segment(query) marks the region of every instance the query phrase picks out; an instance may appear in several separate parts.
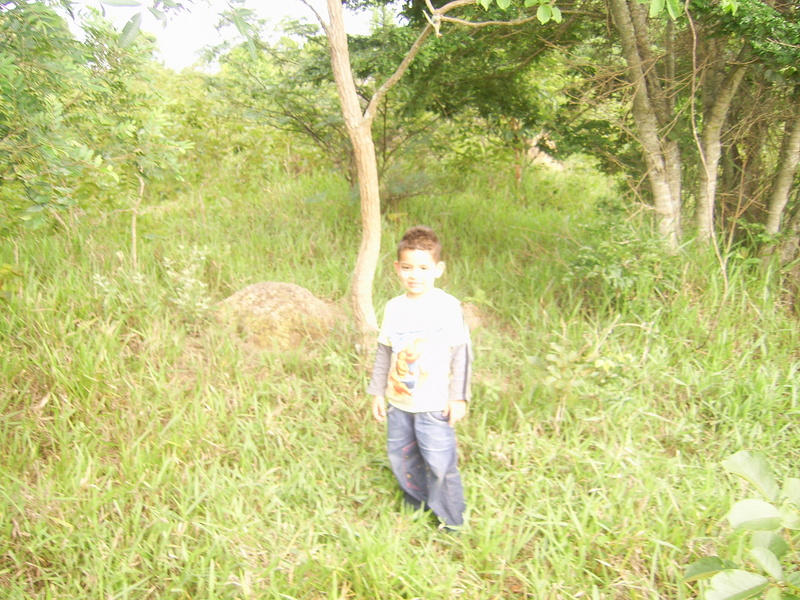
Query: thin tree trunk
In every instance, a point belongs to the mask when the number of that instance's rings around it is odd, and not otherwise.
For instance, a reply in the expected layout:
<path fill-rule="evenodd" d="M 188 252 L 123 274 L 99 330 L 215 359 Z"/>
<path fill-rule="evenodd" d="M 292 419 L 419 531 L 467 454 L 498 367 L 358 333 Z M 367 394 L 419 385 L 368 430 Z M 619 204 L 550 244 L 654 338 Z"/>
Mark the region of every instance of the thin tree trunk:
<path fill-rule="evenodd" d="M 633 10 L 627 0 L 610 0 L 611 13 L 620 38 L 630 78 L 634 91 L 632 110 L 643 151 L 649 181 L 658 218 L 659 232 L 671 250 L 677 250 L 680 236 L 680 173 L 681 167 L 679 150 L 677 144 L 661 138 L 657 110 L 666 106 L 664 98 L 659 98 L 655 92 L 655 79 L 639 48 L 649 48 L 644 29 L 635 27 Z"/>
<path fill-rule="evenodd" d="M 131 266 L 134 271 L 138 270 L 138 220 L 139 210 L 143 200 L 145 185 L 145 181 L 144 177 L 141 173 L 137 173 L 137 177 L 139 181 L 139 185 L 138 194 L 135 199 L 132 209 L 131 224 Z"/>
<path fill-rule="evenodd" d="M 705 115 L 700 143 L 701 164 L 699 171 L 699 186 L 697 213 L 696 217 L 698 239 L 702 242 L 708 242 L 715 237 L 714 217 L 719 166 L 722 154 L 722 130 L 730 109 L 732 102 L 747 69 L 747 65 L 741 63 L 747 51 L 743 50 L 739 57 L 739 64 L 731 70 L 721 83 L 705 100 L 709 100 L 712 95 L 714 99 Z"/>
<path fill-rule="evenodd" d="M 354 272 L 351 293 L 351 298 L 357 330 L 365 337 L 378 330 L 377 320 L 372 298 L 373 281 L 380 254 L 381 227 L 380 212 L 379 181 L 376 154 L 371 131 L 374 112 L 368 111 L 362 114 L 358 96 L 351 68 L 341 0 L 327 0 L 329 23 L 325 28 L 329 44 L 333 73 L 340 99 L 344 119 L 354 150 L 360 197 L 362 237 Z"/>
<path fill-rule="evenodd" d="M 366 344 L 378 327 L 372 297 L 374 277 L 380 254 L 381 228 L 379 182 L 376 152 L 372 136 L 372 124 L 380 103 L 389 91 L 402 77 L 419 52 L 427 38 L 434 32 L 439 35 L 442 22 L 448 20 L 444 15 L 453 10 L 475 4 L 478 0 L 453 0 L 436 9 L 430 2 L 426 2 L 429 9 L 428 22 L 395 71 L 377 90 L 362 113 L 350 63 L 347 37 L 344 25 L 342 0 L 327 0 L 329 23 L 325 22 L 307 0 L 300 0 L 316 15 L 328 39 L 333 73 L 339 95 L 343 116 L 353 147 L 359 183 L 362 223 L 362 239 L 354 272 L 351 298 L 357 329 Z M 509 25 L 526 23 L 529 19 L 505 22 Z M 470 22 L 453 19 L 448 19 L 466 25 Z"/>
<path fill-rule="evenodd" d="M 775 178 L 768 205 L 766 225 L 766 233 L 775 235 L 779 232 L 784 211 L 789 199 L 790 192 L 800 159 L 800 109 L 791 124 L 787 124 L 782 145 L 779 163 L 779 169 Z"/>

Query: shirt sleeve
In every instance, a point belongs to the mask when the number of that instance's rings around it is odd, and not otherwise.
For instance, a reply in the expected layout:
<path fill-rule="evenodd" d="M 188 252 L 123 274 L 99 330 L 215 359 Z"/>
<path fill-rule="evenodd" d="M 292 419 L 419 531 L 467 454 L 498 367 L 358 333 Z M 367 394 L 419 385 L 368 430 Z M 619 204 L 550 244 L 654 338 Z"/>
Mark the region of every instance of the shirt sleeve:
<path fill-rule="evenodd" d="M 392 348 L 382 343 L 378 343 L 377 349 L 370 382 L 367 389 L 367 394 L 378 396 L 384 396 L 386 391 L 388 377 L 391 361 Z"/>
<path fill-rule="evenodd" d="M 471 388 L 472 354 L 471 343 L 467 343 L 458 345 L 451 348 L 451 375 L 449 388 L 448 401 L 454 401 L 460 400 L 469 401 L 471 398 Z"/>

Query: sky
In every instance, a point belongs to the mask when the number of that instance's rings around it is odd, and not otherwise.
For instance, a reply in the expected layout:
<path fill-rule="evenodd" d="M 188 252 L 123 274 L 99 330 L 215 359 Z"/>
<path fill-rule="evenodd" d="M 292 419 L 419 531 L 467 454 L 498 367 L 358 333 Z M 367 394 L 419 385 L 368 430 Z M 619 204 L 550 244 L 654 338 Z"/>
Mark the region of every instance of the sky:
<path fill-rule="evenodd" d="M 206 46 L 215 45 L 225 40 L 215 28 L 220 12 L 227 7 L 227 0 L 197 0 L 190 6 L 190 10 L 168 14 L 169 21 L 166 28 L 146 9 L 152 3 L 147 0 L 141 0 L 141 7 L 104 6 L 106 15 L 120 30 L 135 13 L 143 12 L 142 29 L 156 35 L 159 47 L 159 56 L 169 68 L 180 70 L 195 63 L 199 57 L 197 52 Z M 316 18 L 310 9 L 299 0 L 247 0 L 245 7 L 255 11 L 260 17 L 266 19 L 269 27 L 275 27 L 285 18 L 303 19 L 316 24 Z M 371 14 L 362 12 L 358 14 L 347 12 L 344 17 L 348 33 L 367 33 Z M 327 20 L 326 0 L 308 0 L 310 4 Z M 101 0 L 83 0 L 75 4 L 100 8 Z M 227 36 L 235 35 L 235 29 L 230 26 Z M 135 4 L 137 0 L 131 0 L 130 4 Z"/>

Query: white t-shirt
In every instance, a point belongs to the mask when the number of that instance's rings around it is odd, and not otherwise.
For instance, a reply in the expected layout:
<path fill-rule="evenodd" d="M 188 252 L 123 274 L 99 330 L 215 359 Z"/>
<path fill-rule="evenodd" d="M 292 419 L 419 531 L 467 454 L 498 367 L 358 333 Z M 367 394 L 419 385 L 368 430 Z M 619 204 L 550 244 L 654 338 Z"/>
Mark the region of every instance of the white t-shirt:
<path fill-rule="evenodd" d="M 460 301 L 436 287 L 420 298 L 411 299 L 404 295 L 394 298 L 387 303 L 378 342 L 392 348 L 392 354 L 385 396 L 390 403 L 408 412 L 418 412 L 443 410 L 447 405 L 451 371 L 451 351 L 453 347 L 469 343 L 469 332 L 464 320 Z"/>

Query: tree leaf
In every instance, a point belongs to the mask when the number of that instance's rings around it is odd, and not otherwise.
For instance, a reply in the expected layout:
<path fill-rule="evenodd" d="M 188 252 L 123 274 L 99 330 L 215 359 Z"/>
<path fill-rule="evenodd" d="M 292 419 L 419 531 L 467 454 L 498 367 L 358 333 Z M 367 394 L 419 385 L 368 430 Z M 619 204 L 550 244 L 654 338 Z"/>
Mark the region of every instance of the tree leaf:
<path fill-rule="evenodd" d="M 794 478 L 787 478 L 784 483 L 782 494 L 787 500 L 798 508 L 800 508 L 800 479 Z"/>
<path fill-rule="evenodd" d="M 779 510 L 782 519 L 780 524 L 787 529 L 798 530 L 800 529 L 800 512 L 796 509 L 787 505 L 782 505 Z"/>
<path fill-rule="evenodd" d="M 525 0 L 524 5 L 525 7 L 529 7 L 534 5 L 535 4 L 539 3 L 538 0 Z"/>
<path fill-rule="evenodd" d="M 784 538 L 771 531 L 755 531 L 751 537 L 751 547 L 755 548 L 758 547 L 769 549 L 777 558 L 783 557 L 790 548 Z"/>
<path fill-rule="evenodd" d="M 722 0 L 721 5 L 722 9 L 730 12 L 735 15 L 737 11 L 739 4 L 739 0 Z"/>
<path fill-rule="evenodd" d="M 491 4 L 492 0 L 478 0 L 478 2 L 484 9 L 488 10 L 488 9 Z"/>
<path fill-rule="evenodd" d="M 511 0 L 497 0 L 498 7 L 504 10 L 508 8 L 511 4 Z"/>
<path fill-rule="evenodd" d="M 783 571 L 777 556 L 767 549 L 762 547 L 758 547 L 750 549 L 750 555 L 769 576 L 778 581 L 783 581 L 784 578 Z"/>
<path fill-rule="evenodd" d="M 767 462 L 762 456 L 745 451 L 741 451 L 722 461 L 722 465 L 727 471 L 743 478 L 758 488 L 768 500 L 773 501 L 777 500 L 780 490 L 778 485 Z"/>
<path fill-rule="evenodd" d="M 650 0 L 650 7 L 649 15 L 652 19 L 660 14 L 663 9 L 665 5 L 665 0 Z"/>
<path fill-rule="evenodd" d="M 549 4 L 541 4 L 537 10 L 537 18 L 540 22 L 540 23 L 544 24 L 550 21 L 552 17 L 552 10 Z"/>
<path fill-rule="evenodd" d="M 162 25 L 162 26 L 166 27 L 167 23 L 167 19 L 166 14 L 162 11 L 152 7 L 148 7 L 150 12 Z"/>
<path fill-rule="evenodd" d="M 771 504 L 757 499 L 744 499 L 734 504 L 726 516 L 734 529 L 743 529 L 751 531 L 774 530 L 780 526 L 782 518 L 779 510 Z"/>
<path fill-rule="evenodd" d="M 684 582 L 690 582 L 702 579 L 707 579 L 720 572 L 727 569 L 731 569 L 737 566 L 729 561 L 713 556 L 701 558 L 701 559 L 689 565 L 684 573 Z"/>
<path fill-rule="evenodd" d="M 785 581 L 790 587 L 796 590 L 800 590 L 800 572 L 796 571 L 791 573 L 786 576 Z"/>
<path fill-rule="evenodd" d="M 764 597 L 764 600 L 781 600 L 785 598 L 780 588 L 774 587 L 767 591 Z"/>
<path fill-rule="evenodd" d="M 756 595 L 768 586 L 769 581 L 763 576 L 742 570 L 725 570 L 711 578 L 709 587 L 704 596 L 704 600 L 742 600 Z"/>
<path fill-rule="evenodd" d="M 681 0 L 666 0 L 666 5 L 668 13 L 673 20 L 678 18 L 682 14 L 683 10 L 683 5 Z"/>
<path fill-rule="evenodd" d="M 124 47 L 130 44 L 139 32 L 142 20 L 142 13 L 137 13 L 127 22 L 122 31 L 122 33 L 119 39 L 120 44 Z"/>
<path fill-rule="evenodd" d="M 562 14 L 559 8 L 555 5 L 551 6 L 552 16 L 553 20 L 558 23 L 561 23 L 563 19 Z"/>

